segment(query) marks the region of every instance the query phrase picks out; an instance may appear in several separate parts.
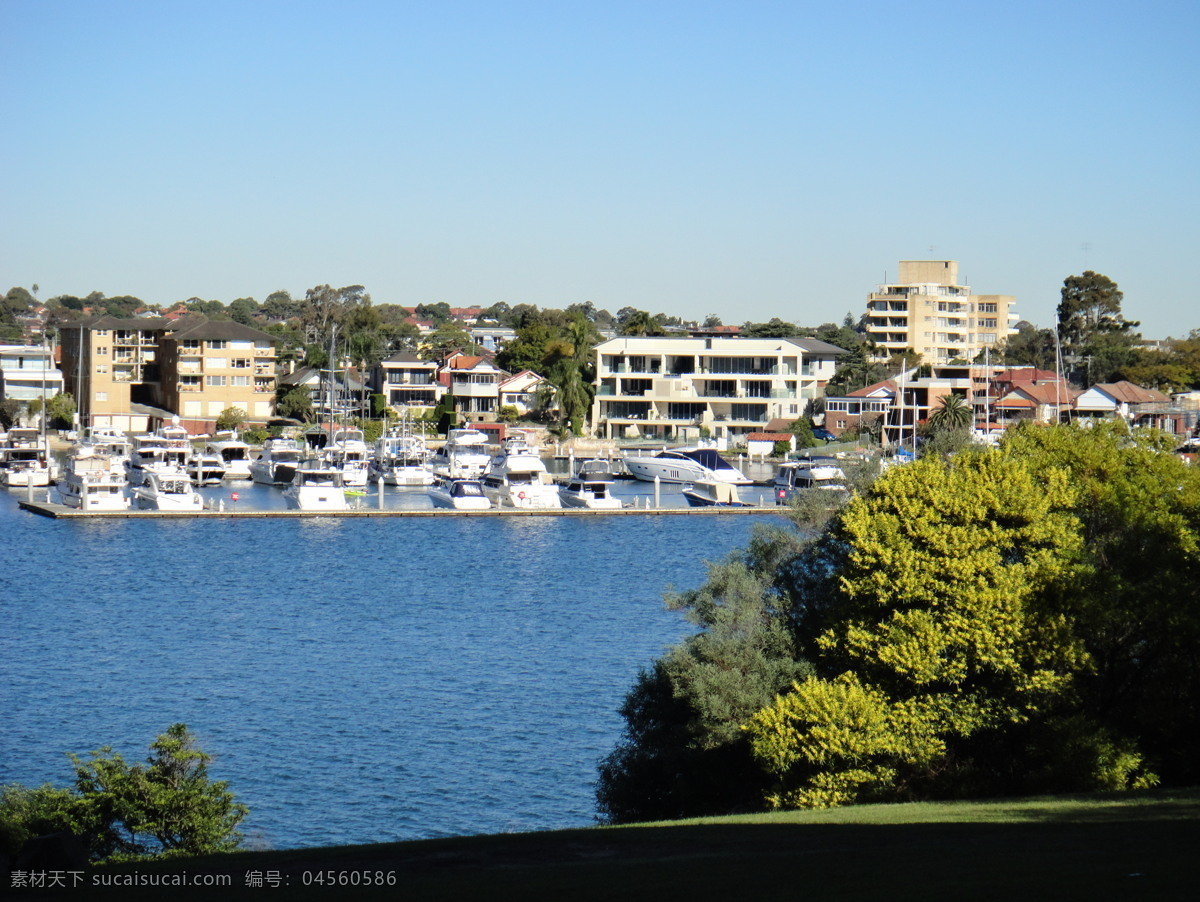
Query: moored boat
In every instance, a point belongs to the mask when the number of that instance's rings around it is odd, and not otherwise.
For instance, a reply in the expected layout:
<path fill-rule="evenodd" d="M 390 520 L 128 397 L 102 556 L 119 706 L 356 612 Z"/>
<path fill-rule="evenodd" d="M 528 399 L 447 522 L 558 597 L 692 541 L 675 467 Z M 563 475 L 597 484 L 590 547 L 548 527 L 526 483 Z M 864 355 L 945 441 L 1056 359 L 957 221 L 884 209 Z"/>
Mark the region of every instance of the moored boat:
<path fill-rule="evenodd" d="M 181 469 L 172 470 L 160 469 L 145 469 L 140 471 L 137 482 L 130 485 L 129 493 L 135 508 L 146 510 L 169 511 L 200 511 L 204 509 L 203 499 L 193 488 L 188 474 Z"/>
<path fill-rule="evenodd" d="M 184 468 L 192 482 L 197 485 L 214 485 L 219 484 L 224 480 L 226 473 L 224 462 L 219 454 L 206 451 L 195 451 L 189 458 Z"/>
<path fill-rule="evenodd" d="M 84 445 L 68 458 L 63 474 L 49 494 L 50 502 L 85 511 L 114 511 L 125 510 L 130 507 L 130 499 L 126 492 L 128 485 L 123 462 L 120 458 Z"/>
<path fill-rule="evenodd" d="M 24 427 L 12 427 L 0 445 L 0 483 L 12 487 L 37 487 L 48 486 L 53 479 L 47 442 L 37 429 Z"/>
<path fill-rule="evenodd" d="M 223 479 L 240 480 L 251 479 L 251 448 L 234 430 L 216 432 L 205 443 L 205 451 L 219 455 L 223 465 Z"/>
<path fill-rule="evenodd" d="M 585 461 L 580 466 L 577 473 L 557 488 L 563 506 L 601 510 L 622 509 L 622 502 L 612 494 L 615 482 L 611 474 L 611 468 L 606 461 Z"/>
<path fill-rule="evenodd" d="M 480 430 L 468 428 L 450 430 L 445 443 L 435 451 L 430 461 L 431 467 L 436 477 L 480 479 L 488 469 L 491 459 L 487 449 L 489 439 L 486 433 Z"/>
<path fill-rule="evenodd" d="M 505 449 L 493 457 L 482 481 L 484 492 L 494 505 L 530 509 L 553 509 L 562 507 L 559 491 L 540 458 L 531 449 L 521 436 L 505 443 Z"/>
<path fill-rule="evenodd" d="M 303 456 L 303 450 L 295 440 L 283 438 L 271 438 L 264 442 L 259 458 L 252 462 L 250 469 L 251 477 L 256 483 L 271 485 L 291 485 L 296 469 Z"/>
<path fill-rule="evenodd" d="M 288 508 L 293 510 L 335 512 L 348 510 L 341 471 L 327 462 L 317 458 L 309 458 L 299 463 L 295 470 L 292 483 L 283 493 Z"/>
<path fill-rule="evenodd" d="M 440 478 L 427 488 L 427 492 L 434 506 L 440 508 L 468 511 L 489 510 L 492 506 L 491 501 L 484 492 L 482 484 L 479 480 L 462 478 L 456 479 Z"/>
<path fill-rule="evenodd" d="M 664 483 L 693 483 L 707 481 L 715 481 L 738 485 L 750 485 L 752 481 L 721 457 L 716 450 L 709 448 L 683 448 L 671 450 L 664 450 L 653 456 L 627 456 L 623 458 L 624 465 L 631 475 L 640 480 L 652 482 L 657 478 Z"/>
<path fill-rule="evenodd" d="M 824 457 L 814 457 L 782 464 L 774 481 L 775 500 L 777 505 L 787 504 L 799 492 L 810 490 L 817 490 L 828 494 L 830 498 L 847 494 L 848 490 L 845 474 L 834 458 Z"/>
<path fill-rule="evenodd" d="M 750 507 L 752 503 L 741 500 L 737 486 L 726 482 L 711 480 L 700 480 L 688 486 L 681 492 L 691 507 Z"/>

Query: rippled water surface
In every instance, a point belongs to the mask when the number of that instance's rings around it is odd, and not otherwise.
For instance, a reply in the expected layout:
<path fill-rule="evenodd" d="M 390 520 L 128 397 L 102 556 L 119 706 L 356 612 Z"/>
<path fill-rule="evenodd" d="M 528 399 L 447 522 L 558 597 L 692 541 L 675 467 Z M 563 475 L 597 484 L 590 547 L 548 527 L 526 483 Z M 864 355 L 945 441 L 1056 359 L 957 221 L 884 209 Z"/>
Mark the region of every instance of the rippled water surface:
<path fill-rule="evenodd" d="M 210 770 L 252 809 L 244 830 L 255 845 L 294 847 L 583 825 L 593 822 L 596 763 L 620 737 L 619 704 L 639 669 L 689 630 L 683 619 L 662 609 L 662 589 L 692 587 L 704 579 L 704 560 L 716 560 L 745 543 L 758 516 L 474 519 L 431 518 L 59 522 L 20 512 L 15 494 L 0 497 L 0 710 L 0 782 L 68 784 L 72 775 L 65 754 L 110 745 L 130 759 L 144 759 L 149 742 L 172 722 L 186 721 L 216 759 Z"/>

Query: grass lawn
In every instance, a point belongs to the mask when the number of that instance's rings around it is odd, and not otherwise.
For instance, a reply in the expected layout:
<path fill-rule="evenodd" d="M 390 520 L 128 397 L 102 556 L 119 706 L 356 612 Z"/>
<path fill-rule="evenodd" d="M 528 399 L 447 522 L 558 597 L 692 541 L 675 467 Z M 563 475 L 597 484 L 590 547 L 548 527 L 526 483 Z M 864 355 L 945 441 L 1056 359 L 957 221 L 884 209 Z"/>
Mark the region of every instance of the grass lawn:
<path fill-rule="evenodd" d="M 83 875 L 87 885 L 73 890 L 14 890 L 14 898 L 224 900 L 279 898 L 291 900 L 368 899 L 525 900 L 738 900 L 811 898 L 819 900 L 1028 900 L 1195 899 L 1200 843 L 1200 789 L 1003 801 L 864 806 L 823 812 L 789 812 L 621 827 L 471 837 L 378 845 L 247 853 L 98 869 Z M 185 872 L 189 879 L 230 878 L 228 888 L 92 886 L 93 880 L 159 879 Z M 333 871 L 333 884 L 353 873 L 394 874 L 394 884 L 368 888 L 312 883 L 312 874 Z M 247 873 L 262 875 L 265 886 L 247 886 Z"/>

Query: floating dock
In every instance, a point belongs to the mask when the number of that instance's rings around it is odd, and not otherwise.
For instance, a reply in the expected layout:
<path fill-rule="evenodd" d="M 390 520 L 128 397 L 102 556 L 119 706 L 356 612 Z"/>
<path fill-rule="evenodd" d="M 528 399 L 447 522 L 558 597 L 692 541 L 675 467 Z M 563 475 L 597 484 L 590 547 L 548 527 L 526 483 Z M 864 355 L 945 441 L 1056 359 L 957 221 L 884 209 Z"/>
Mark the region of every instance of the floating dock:
<path fill-rule="evenodd" d="M 464 511 L 445 509 L 395 509 L 361 508 L 342 511 L 256 510 L 157 511 L 151 510 L 84 511 L 53 503 L 22 500 L 19 508 L 51 519 L 204 519 L 211 518 L 234 519 L 352 518 L 429 517 L 597 517 L 626 516 L 689 516 L 764 515 L 784 513 L 787 509 L 775 506 L 649 508 L 633 507 L 616 510 L 596 510 L 580 508 L 545 509 L 522 509 L 502 508 L 483 511 Z"/>

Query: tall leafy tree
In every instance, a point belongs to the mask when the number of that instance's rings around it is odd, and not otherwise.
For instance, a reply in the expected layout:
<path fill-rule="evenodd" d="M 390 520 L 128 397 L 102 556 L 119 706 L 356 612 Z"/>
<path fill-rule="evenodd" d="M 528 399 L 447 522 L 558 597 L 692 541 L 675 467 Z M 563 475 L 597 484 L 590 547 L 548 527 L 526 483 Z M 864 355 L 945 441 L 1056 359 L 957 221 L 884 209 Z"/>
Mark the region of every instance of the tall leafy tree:
<path fill-rule="evenodd" d="M 1040 329 L 1027 321 L 1022 321 L 1017 324 L 1017 333 L 1007 338 L 1000 356 L 1005 364 L 1016 366 L 1030 366 L 1047 371 L 1056 371 L 1057 352 L 1055 336 L 1052 329 Z"/>
<path fill-rule="evenodd" d="M 1064 281 L 1057 313 L 1059 336 L 1065 356 L 1072 366 L 1077 379 L 1089 385 L 1110 380 L 1119 372 L 1120 368 L 1133 362 L 1133 351 L 1140 337 L 1133 331 L 1140 323 L 1124 319 L 1121 310 L 1123 295 L 1116 282 L 1104 275 L 1089 270 L 1078 276 L 1070 276 Z"/>

